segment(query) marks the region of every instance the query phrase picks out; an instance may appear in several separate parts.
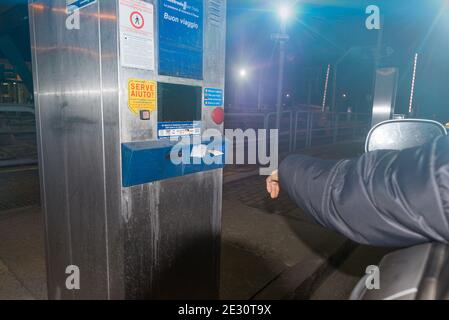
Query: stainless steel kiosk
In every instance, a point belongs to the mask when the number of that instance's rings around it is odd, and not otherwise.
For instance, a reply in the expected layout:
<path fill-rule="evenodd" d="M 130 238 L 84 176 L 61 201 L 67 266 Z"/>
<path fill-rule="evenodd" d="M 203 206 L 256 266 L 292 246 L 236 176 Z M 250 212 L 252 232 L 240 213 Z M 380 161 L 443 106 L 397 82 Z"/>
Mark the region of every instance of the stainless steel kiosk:
<path fill-rule="evenodd" d="M 226 0 L 31 0 L 29 5 L 35 97 L 36 104 L 42 203 L 45 221 L 49 299 L 171 299 L 218 298 L 222 184 L 222 163 L 174 164 L 168 156 L 176 138 L 183 136 L 197 136 L 209 128 L 222 130 L 225 63 Z M 79 289 L 69 285 L 74 283 L 79 270 Z"/>

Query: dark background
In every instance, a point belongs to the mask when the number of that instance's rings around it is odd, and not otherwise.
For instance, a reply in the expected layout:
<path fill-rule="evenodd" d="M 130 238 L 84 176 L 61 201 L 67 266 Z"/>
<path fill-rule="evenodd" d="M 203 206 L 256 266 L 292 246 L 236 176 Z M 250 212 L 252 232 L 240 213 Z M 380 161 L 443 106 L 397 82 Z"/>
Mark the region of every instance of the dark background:
<path fill-rule="evenodd" d="M 368 16 L 365 12 L 367 5 L 376 5 L 380 7 L 382 18 L 382 38 L 379 65 L 399 67 L 399 93 L 395 113 L 406 113 L 409 103 L 414 54 L 419 53 L 414 107 L 419 117 L 434 118 L 442 122 L 449 122 L 449 109 L 447 105 L 449 94 L 449 8 L 447 0 L 304 0 L 300 1 L 290 1 L 295 7 L 294 18 L 287 24 L 291 39 L 288 43 L 284 94 L 290 96 L 283 101 L 286 106 L 310 103 L 321 106 L 327 66 L 334 64 L 345 55 L 338 68 L 336 99 L 337 110 L 345 112 L 349 106 L 356 112 L 369 112 L 372 106 L 373 76 L 379 31 L 365 29 L 365 21 Z M 277 8 L 281 1 L 252 0 L 228 0 L 227 82 L 226 87 L 226 105 L 250 109 L 256 107 L 259 87 L 262 93 L 262 104 L 267 108 L 274 108 L 277 87 L 278 47 L 271 38 L 271 34 L 280 30 Z M 2 0 L 0 6 L 0 36 L 9 34 L 27 63 L 31 61 L 27 9 L 27 0 Z M 242 65 L 248 68 L 249 78 L 243 82 L 238 79 L 237 72 Z M 329 84 L 328 105 L 332 100 L 332 73 Z M 5 80 L 4 69 L 0 65 L 0 80 Z M 0 59 L 5 57 L 0 47 Z"/>
<path fill-rule="evenodd" d="M 311 85 L 310 103 L 321 105 L 328 63 L 334 65 L 342 56 L 347 55 L 339 65 L 336 100 L 338 111 L 346 111 L 348 107 L 359 112 L 370 112 L 372 106 L 373 76 L 379 31 L 366 29 L 365 22 L 368 16 L 365 12 L 368 5 L 378 5 L 382 16 L 382 39 L 379 66 L 398 67 L 400 72 L 398 99 L 396 105 L 396 113 L 407 113 L 409 103 L 414 55 L 419 52 L 414 106 L 419 116 L 427 118 L 436 118 L 443 122 L 449 121 L 448 95 L 449 75 L 449 1 L 439 0 L 306 0 L 289 2 L 295 4 L 294 18 L 288 23 L 288 32 L 291 37 L 288 46 L 284 94 L 291 94 L 285 105 L 307 104 Z M 262 78 L 263 105 L 274 106 L 277 87 L 277 60 L 278 48 L 270 38 L 270 34 L 279 31 L 279 20 L 276 12 L 279 1 L 247 1 L 229 0 L 228 5 L 227 105 L 236 104 L 236 95 L 241 105 L 251 108 L 257 99 L 258 81 Z M 236 69 L 243 65 L 249 65 L 251 76 L 245 83 L 237 80 Z M 328 102 L 332 101 L 332 74 L 330 75 Z"/>

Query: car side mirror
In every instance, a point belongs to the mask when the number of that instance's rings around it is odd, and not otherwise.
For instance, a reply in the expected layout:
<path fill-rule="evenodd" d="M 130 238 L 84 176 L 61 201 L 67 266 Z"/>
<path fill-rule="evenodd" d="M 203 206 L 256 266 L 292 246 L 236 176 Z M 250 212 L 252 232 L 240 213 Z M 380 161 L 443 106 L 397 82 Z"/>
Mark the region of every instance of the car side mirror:
<path fill-rule="evenodd" d="M 391 120 L 380 123 L 372 128 L 367 137 L 364 151 L 369 152 L 377 150 L 401 150 L 409 148 L 417 147 L 432 141 L 439 136 L 446 136 L 447 132 L 444 126 L 437 122 L 429 120 L 407 119 L 401 120 Z"/>

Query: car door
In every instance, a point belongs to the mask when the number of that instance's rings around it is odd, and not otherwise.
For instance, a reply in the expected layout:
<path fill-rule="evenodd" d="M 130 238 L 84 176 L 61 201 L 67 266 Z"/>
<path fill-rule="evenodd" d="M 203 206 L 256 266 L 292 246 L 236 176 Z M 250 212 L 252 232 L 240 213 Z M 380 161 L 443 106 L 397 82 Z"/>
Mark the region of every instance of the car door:
<path fill-rule="evenodd" d="M 449 246 L 445 244 L 433 243 L 428 243 L 392 252 L 384 257 L 377 268 L 373 269 L 380 274 L 369 274 L 362 278 L 353 290 L 350 299 L 355 300 L 417 300 L 421 299 L 432 300 L 449 299 Z M 442 135 L 447 135 L 446 129 L 439 123 L 427 120 L 406 119 L 388 121 L 381 123 L 373 128 L 368 135 L 366 143 L 366 152 L 382 149 L 399 150 L 414 147 L 427 143 Z M 370 285 L 377 275 L 380 286 L 376 289 Z"/>

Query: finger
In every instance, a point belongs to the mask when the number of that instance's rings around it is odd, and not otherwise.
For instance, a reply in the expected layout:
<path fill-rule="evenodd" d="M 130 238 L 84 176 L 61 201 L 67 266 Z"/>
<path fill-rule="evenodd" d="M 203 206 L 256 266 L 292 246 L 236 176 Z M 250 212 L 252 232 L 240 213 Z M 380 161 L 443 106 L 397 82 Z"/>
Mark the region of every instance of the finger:
<path fill-rule="evenodd" d="M 275 190 L 275 198 L 278 198 L 280 193 L 280 189 L 279 184 L 277 184 Z"/>
<path fill-rule="evenodd" d="M 270 178 L 269 178 L 266 180 L 267 192 L 271 194 L 272 190 L 272 186 L 270 180 Z"/>
<path fill-rule="evenodd" d="M 278 183 L 272 183 L 271 193 L 271 197 L 274 199 L 278 197 L 279 195 L 279 191 L 280 189 Z"/>

